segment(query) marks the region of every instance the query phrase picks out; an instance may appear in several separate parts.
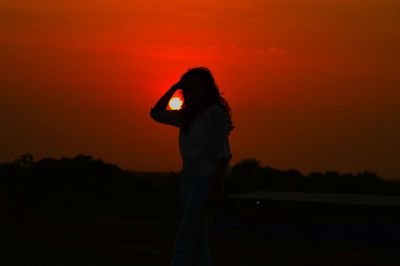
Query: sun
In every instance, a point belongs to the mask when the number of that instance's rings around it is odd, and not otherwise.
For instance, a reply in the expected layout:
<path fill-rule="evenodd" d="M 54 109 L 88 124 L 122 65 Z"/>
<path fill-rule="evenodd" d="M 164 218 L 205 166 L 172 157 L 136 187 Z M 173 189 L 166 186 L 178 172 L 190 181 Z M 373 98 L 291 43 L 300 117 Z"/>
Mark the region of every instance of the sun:
<path fill-rule="evenodd" d="M 174 97 L 172 97 L 169 102 L 169 108 L 172 110 L 177 110 L 181 109 L 183 102 L 183 101 L 180 97 L 176 96 Z"/>

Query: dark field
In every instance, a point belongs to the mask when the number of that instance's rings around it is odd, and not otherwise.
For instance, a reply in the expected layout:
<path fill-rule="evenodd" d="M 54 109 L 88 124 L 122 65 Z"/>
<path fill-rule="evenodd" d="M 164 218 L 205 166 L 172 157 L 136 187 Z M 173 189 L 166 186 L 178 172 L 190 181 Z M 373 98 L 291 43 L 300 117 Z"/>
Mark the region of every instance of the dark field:
<path fill-rule="evenodd" d="M 222 209 L 218 209 L 210 224 L 210 246 L 215 265 L 375 265 L 400 265 L 400 228 L 394 211 L 399 208 L 349 206 L 287 202 L 265 201 L 258 205 L 252 205 L 251 201 L 241 201 L 240 206 L 233 200 L 228 200 Z M 169 265 L 174 239 L 180 216 L 179 210 L 166 210 L 143 211 L 139 216 L 113 218 L 107 217 L 33 215 L 15 220 L 4 218 L 1 227 L 1 247 L 2 253 L 0 265 Z"/>
<path fill-rule="evenodd" d="M 169 265 L 172 256 L 175 237 L 181 217 L 179 175 L 175 173 L 144 173 L 125 171 L 114 165 L 82 155 L 69 159 L 64 157 L 59 160 L 48 158 L 35 162 L 29 154 L 12 163 L 0 164 L 0 266 L 15 265 Z M 355 175 L 332 172 L 310 174 L 306 177 L 296 170 L 285 171 L 261 166 L 254 160 L 245 160 L 232 167 L 232 176 L 226 183 L 227 198 L 212 216 L 209 229 L 210 245 L 214 265 L 228 266 L 241 265 L 326 265 L 330 266 L 357 265 L 399 266 L 400 260 L 400 183 L 383 182 L 374 174 L 366 172 Z"/>

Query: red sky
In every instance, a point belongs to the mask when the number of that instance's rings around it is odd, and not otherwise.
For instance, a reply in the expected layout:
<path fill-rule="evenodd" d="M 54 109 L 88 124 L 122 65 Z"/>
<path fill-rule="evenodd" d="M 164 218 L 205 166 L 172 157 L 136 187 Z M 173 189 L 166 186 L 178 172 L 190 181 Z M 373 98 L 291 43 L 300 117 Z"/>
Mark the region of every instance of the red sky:
<path fill-rule="evenodd" d="M 303 172 L 331 170 L 342 172 L 372 171 L 387 179 L 400 179 L 398 167 L 400 155 L 400 0 L 206 0 L 202 1 L 174 0 L 165 1 L 147 0 L 67 0 L 7 0 L 0 3 L 0 162 L 11 161 L 24 153 L 31 152 L 36 160 L 46 157 L 74 156 L 79 153 L 89 154 L 127 169 L 157 171 L 180 170 L 177 129 L 156 123 L 149 118 L 149 110 L 158 98 L 191 66 L 206 66 L 210 68 L 231 106 L 236 127 L 230 138 L 234 162 L 251 157 L 260 160 L 262 164 L 283 169 L 296 168 Z"/>

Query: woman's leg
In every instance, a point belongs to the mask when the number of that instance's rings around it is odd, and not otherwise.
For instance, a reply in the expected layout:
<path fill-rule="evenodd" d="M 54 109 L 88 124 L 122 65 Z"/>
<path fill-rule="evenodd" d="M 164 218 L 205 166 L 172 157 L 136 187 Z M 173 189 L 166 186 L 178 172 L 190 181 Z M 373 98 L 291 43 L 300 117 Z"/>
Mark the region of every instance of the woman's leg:
<path fill-rule="evenodd" d="M 211 261 L 208 250 L 208 210 L 207 201 L 209 192 L 208 179 L 206 178 L 189 179 L 182 183 L 183 214 L 175 241 L 175 253 L 172 259 L 171 266 L 188 266 L 191 258 L 194 254 L 195 247 L 197 244 L 198 249 L 196 253 L 197 257 L 200 255 L 200 259 L 201 265 L 207 266 L 211 265 Z"/>
<path fill-rule="evenodd" d="M 208 222 L 206 222 L 202 225 L 201 230 L 199 236 L 196 241 L 193 253 L 193 265 L 200 266 L 208 266 L 212 265 L 211 252 L 210 254 L 208 239 Z"/>

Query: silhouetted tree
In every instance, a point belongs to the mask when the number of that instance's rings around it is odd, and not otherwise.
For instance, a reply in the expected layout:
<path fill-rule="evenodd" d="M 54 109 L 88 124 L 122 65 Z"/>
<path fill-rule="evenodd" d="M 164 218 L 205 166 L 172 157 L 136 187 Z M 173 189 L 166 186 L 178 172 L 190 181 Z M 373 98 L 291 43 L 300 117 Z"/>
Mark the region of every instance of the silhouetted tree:
<path fill-rule="evenodd" d="M 21 157 L 14 160 L 14 164 L 21 167 L 26 168 L 30 167 L 34 162 L 33 157 L 32 155 L 28 153 L 29 154 L 24 154 L 20 156 Z"/>
<path fill-rule="evenodd" d="M 249 158 L 240 161 L 233 166 L 232 167 L 232 171 L 230 179 L 226 183 L 226 191 L 229 195 L 229 193 L 235 193 L 251 191 L 263 189 L 262 188 L 264 174 L 263 176 L 263 169 L 261 166 L 259 161 L 253 158 Z"/>

